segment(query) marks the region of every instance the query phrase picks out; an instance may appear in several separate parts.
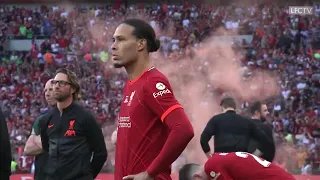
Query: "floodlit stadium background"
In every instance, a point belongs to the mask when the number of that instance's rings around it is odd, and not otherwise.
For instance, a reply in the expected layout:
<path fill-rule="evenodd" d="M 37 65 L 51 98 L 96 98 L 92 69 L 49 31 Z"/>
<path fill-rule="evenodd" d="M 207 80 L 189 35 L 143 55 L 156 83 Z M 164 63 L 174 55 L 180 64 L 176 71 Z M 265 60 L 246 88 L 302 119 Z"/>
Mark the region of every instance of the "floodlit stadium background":
<path fill-rule="evenodd" d="M 247 104 L 254 100 L 266 100 L 271 114 L 267 120 L 273 123 L 277 145 L 277 156 L 274 162 L 293 174 L 302 174 L 306 159 L 310 159 L 313 166 L 313 175 L 320 174 L 320 111 L 319 107 L 320 93 L 319 88 L 320 70 L 320 36 L 319 5 L 314 4 L 315 14 L 310 16 L 289 16 L 286 12 L 288 5 L 304 5 L 293 1 L 286 4 L 277 1 L 278 4 L 267 3 L 261 4 L 257 1 L 243 1 L 236 3 L 225 1 L 223 5 L 217 1 L 201 5 L 185 1 L 171 1 L 158 4 L 151 1 L 147 4 L 140 0 L 137 4 L 120 5 L 120 1 L 101 3 L 57 3 L 47 0 L 39 0 L 33 3 L 27 0 L 1 2 L 0 12 L 0 105 L 5 112 L 15 158 L 18 165 L 15 174 L 32 173 L 33 158 L 22 156 L 24 144 L 30 132 L 32 123 L 46 108 L 42 90 L 43 83 L 51 77 L 57 67 L 64 66 L 76 71 L 81 79 L 82 93 L 82 103 L 96 114 L 97 119 L 102 125 L 108 150 L 110 155 L 102 172 L 113 173 L 115 147 L 111 140 L 111 136 L 116 127 L 115 121 L 121 99 L 121 90 L 126 80 L 125 71 L 113 69 L 108 57 L 114 29 L 125 17 L 136 17 L 145 19 L 155 28 L 162 43 L 161 51 L 151 55 L 156 66 L 167 75 L 175 91 L 175 95 L 185 108 L 196 131 L 196 136 L 185 151 L 172 167 L 175 172 L 186 162 L 204 162 L 205 158 L 199 145 L 199 134 L 210 117 L 220 111 L 218 102 L 224 94 L 232 94 L 238 101 L 240 113 L 247 115 Z"/>

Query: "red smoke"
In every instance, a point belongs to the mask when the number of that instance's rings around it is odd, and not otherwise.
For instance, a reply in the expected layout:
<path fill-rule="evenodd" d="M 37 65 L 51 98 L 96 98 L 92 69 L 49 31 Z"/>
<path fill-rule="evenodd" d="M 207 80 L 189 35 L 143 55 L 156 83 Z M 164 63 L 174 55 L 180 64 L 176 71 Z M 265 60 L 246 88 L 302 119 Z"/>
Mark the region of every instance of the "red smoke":
<path fill-rule="evenodd" d="M 213 93 L 218 89 L 235 97 L 239 102 L 243 102 L 253 100 L 262 100 L 278 94 L 278 85 L 275 78 L 269 72 L 260 70 L 258 71 L 251 71 L 253 75 L 245 80 L 244 75 L 248 70 L 241 66 L 240 58 L 242 58 L 241 51 L 232 49 L 232 43 L 224 43 L 212 40 L 210 37 L 206 42 L 202 43 L 199 48 L 194 49 L 194 56 L 192 59 L 188 57 L 175 61 L 168 59 L 163 63 L 156 59 L 154 62 L 161 71 L 167 75 L 174 90 L 175 95 L 184 107 L 192 123 L 195 130 L 195 137 L 189 145 L 187 149 L 188 159 L 193 162 L 203 163 L 206 159 L 204 154 L 200 146 L 200 135 L 207 122 L 213 115 L 222 112 L 219 105 L 221 94 Z"/>

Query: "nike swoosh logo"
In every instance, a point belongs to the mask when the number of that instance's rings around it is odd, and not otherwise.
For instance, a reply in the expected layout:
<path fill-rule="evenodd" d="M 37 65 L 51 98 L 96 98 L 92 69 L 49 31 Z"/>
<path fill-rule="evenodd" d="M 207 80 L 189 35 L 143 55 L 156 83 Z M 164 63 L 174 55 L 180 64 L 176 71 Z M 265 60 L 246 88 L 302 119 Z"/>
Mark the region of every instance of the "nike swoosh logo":
<path fill-rule="evenodd" d="M 48 125 L 48 128 L 52 128 L 54 125 L 53 123 L 52 125 Z"/>

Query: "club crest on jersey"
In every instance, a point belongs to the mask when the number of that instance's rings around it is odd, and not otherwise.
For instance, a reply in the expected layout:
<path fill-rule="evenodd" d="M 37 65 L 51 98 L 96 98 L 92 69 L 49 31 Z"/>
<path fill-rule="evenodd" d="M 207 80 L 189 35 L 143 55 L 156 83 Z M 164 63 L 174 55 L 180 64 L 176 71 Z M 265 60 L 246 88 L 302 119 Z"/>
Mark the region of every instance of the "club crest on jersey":
<path fill-rule="evenodd" d="M 131 106 L 132 101 L 135 94 L 135 91 L 133 91 L 130 96 L 129 98 L 129 102 L 128 102 L 127 106 Z"/>
<path fill-rule="evenodd" d="M 212 172 L 211 170 L 210 175 L 212 179 L 210 180 L 217 180 L 220 175 L 220 173 L 215 173 L 213 170 Z"/>
<path fill-rule="evenodd" d="M 69 127 L 67 131 L 65 132 L 65 136 L 70 136 L 68 137 L 72 136 L 76 136 L 76 131 L 74 130 L 75 120 L 70 120 L 69 123 Z"/>
<path fill-rule="evenodd" d="M 129 96 L 126 96 L 124 102 L 124 103 L 128 103 L 129 101 L 128 100 Z"/>
<path fill-rule="evenodd" d="M 153 93 L 153 97 L 156 98 L 160 96 L 163 96 L 165 94 L 171 94 L 171 91 L 168 89 L 166 87 L 163 83 L 159 82 L 156 84 L 156 89 L 160 91 L 157 91 L 159 92 Z"/>

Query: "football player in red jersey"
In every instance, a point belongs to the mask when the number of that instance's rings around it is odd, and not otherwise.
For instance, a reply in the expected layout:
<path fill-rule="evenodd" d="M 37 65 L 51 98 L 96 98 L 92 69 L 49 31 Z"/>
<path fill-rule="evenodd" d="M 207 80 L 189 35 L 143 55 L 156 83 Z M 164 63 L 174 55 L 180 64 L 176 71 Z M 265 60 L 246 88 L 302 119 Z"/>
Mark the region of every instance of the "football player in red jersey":
<path fill-rule="evenodd" d="M 140 180 L 149 180 L 153 179 L 160 180 L 171 180 L 171 165 L 179 156 L 193 137 L 194 133 L 192 126 L 181 105 L 175 98 L 173 91 L 167 78 L 153 66 L 149 58 L 149 53 L 157 51 L 160 46 L 160 42 L 156 38 L 155 32 L 149 24 L 139 19 L 128 19 L 123 22 L 117 27 L 113 36 L 112 53 L 112 59 L 115 67 L 118 68 L 124 67 L 128 74 L 129 80 L 123 88 L 123 98 L 118 118 L 118 125 L 116 147 L 115 172 L 114 175 L 115 180 L 129 179 Z"/>
<path fill-rule="evenodd" d="M 252 154 L 245 152 L 234 152 L 230 153 L 214 153 L 207 161 L 204 166 L 196 165 L 186 165 L 186 168 L 182 168 L 179 173 L 179 178 L 186 180 L 192 179 L 197 180 L 296 180 L 293 176 L 285 171 L 279 167 L 267 161 Z M 194 173 L 189 173 L 192 171 Z"/>

